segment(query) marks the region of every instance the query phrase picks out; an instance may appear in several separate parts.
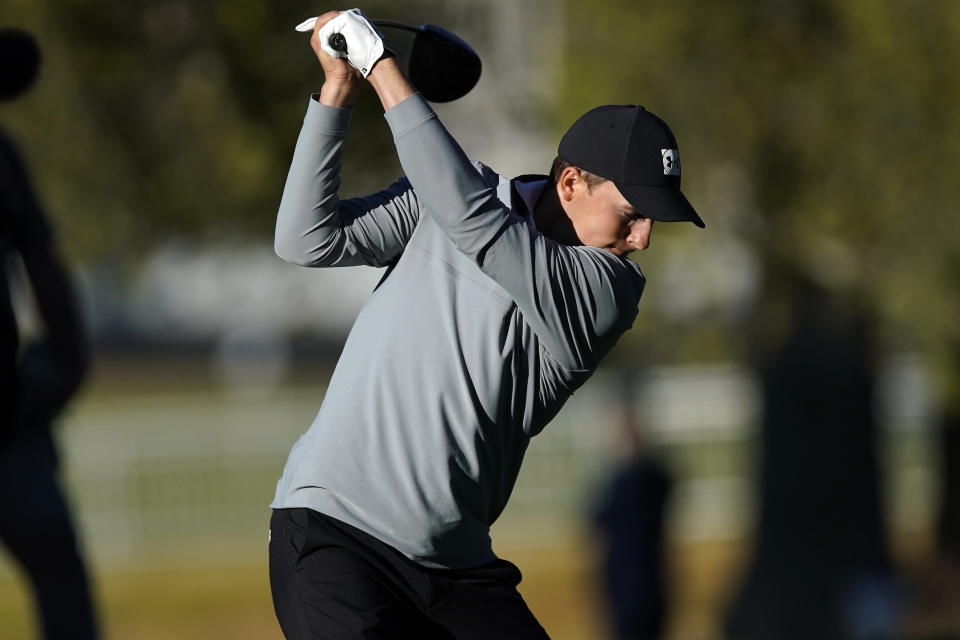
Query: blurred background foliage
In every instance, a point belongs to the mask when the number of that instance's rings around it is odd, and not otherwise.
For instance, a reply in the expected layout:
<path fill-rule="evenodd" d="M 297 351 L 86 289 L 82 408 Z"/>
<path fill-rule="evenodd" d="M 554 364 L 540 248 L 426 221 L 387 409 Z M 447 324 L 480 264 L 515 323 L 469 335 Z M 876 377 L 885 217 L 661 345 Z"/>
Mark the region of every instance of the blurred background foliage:
<path fill-rule="evenodd" d="M 887 3 L 829 0 L 703 3 L 621 3 L 565 3 L 561 42 L 555 43 L 551 100 L 530 107 L 556 138 L 584 110 L 603 102 L 641 103 L 668 120 L 680 140 L 685 168 L 684 189 L 709 223 L 705 234 L 660 224 L 654 249 L 638 260 L 650 269 L 650 297 L 675 298 L 664 313 L 645 313 L 626 341 L 655 360 L 740 357 L 757 334 L 741 330 L 762 291 L 763 332 L 781 332 L 785 307 L 777 295 L 779 279 L 794 270 L 856 298 L 878 313 L 887 343 L 897 348 L 935 347 L 960 341 L 957 283 L 957 225 L 951 222 L 960 186 L 955 173 L 960 146 L 960 88 L 953 78 L 960 40 L 960 6 L 949 1 Z M 47 56 L 38 88 L 25 99 L 3 109 L 4 121 L 23 142 L 42 194 L 59 226 L 68 255 L 81 262 L 109 261 L 133 268 L 149 249 L 175 238 L 201 242 L 240 238 L 268 239 L 306 97 L 323 79 L 307 45 L 289 26 L 318 11 L 307 2 L 255 3 L 140 1 L 118 6 L 74 0 L 5 0 L 4 22 L 36 33 Z M 376 101 L 367 95 L 354 116 L 354 130 L 364 129 L 363 143 L 348 146 L 344 193 L 366 193 L 393 179 L 400 171 Z M 462 19 L 463 10 L 423 1 L 367 5 L 368 14 L 414 22 Z M 505 45 L 478 23 L 466 27 L 482 54 Z M 650 336 L 670 326 L 684 338 L 650 344 Z M 684 287 L 699 291 L 700 303 L 683 305 Z M 544 166 L 553 150 L 544 147 Z"/>
<path fill-rule="evenodd" d="M 320 86 L 323 77 L 305 41 L 291 32 L 290 24 L 313 12 L 308 2 L 286 3 L 281 12 L 264 3 L 190 2 L 132 2 L 117 6 L 83 1 L 49 2 L 15 2 L 5 13 L 5 22 L 30 29 L 38 38 L 46 56 L 38 89 L 10 109 L 10 124 L 25 142 L 43 195 L 65 238 L 67 250 L 80 261 L 110 258 L 134 265 L 146 250 L 172 238 L 222 239 L 238 236 L 268 236 L 307 95 Z M 356 149 L 352 159 L 358 164 L 385 157 L 388 140 L 381 136 Z M 377 160 L 375 172 L 380 177 L 390 164 Z"/>
<path fill-rule="evenodd" d="M 960 184 L 956 174 L 960 150 L 960 89 L 953 78 L 960 48 L 960 5 L 950 2 L 852 2 L 814 0 L 803 2 L 639 3 L 626 10 L 617 2 L 569 5 L 569 55 L 558 106 L 563 123 L 595 101 L 644 102 L 652 111 L 664 114 L 677 134 L 685 167 L 685 189 L 709 222 L 702 244 L 715 245 L 731 236 L 748 244 L 764 267 L 763 331 L 781 332 L 785 323 L 781 284 L 789 273 L 798 271 L 835 291 L 859 298 L 879 315 L 887 345 L 894 348 L 939 347 L 960 340 L 957 267 L 960 228 L 955 221 Z M 759 336 L 737 330 L 726 333 L 740 347 Z M 716 319 L 708 316 L 690 318 L 700 327 Z M 703 251 L 696 248 L 687 259 L 698 260 Z M 656 241 L 665 243 L 662 224 Z"/>

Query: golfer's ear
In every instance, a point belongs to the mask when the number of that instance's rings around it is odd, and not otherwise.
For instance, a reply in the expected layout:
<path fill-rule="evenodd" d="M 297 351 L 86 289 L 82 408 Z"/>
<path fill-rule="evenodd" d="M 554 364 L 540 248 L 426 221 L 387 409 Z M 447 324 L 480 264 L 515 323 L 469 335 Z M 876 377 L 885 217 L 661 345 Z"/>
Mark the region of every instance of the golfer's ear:
<path fill-rule="evenodd" d="M 564 200 L 568 201 L 573 198 L 576 182 L 583 180 L 581 172 L 577 167 L 567 166 L 561 173 L 557 183 L 558 195 Z"/>

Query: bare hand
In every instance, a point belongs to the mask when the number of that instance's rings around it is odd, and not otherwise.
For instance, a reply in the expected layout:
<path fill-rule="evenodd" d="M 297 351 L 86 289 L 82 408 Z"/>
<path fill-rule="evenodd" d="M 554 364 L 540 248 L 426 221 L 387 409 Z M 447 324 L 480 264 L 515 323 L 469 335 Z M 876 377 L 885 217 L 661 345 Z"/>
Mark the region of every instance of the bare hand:
<path fill-rule="evenodd" d="M 360 72 L 349 64 L 345 58 L 334 58 L 323 51 L 320 44 L 319 31 L 326 24 L 342 12 L 334 10 L 323 14 L 318 17 L 310 40 L 311 45 L 323 69 L 325 81 L 320 93 L 320 102 L 331 106 L 342 107 L 352 105 L 354 89 L 362 78 Z"/>
<path fill-rule="evenodd" d="M 325 76 L 328 80 L 348 82 L 355 82 L 360 76 L 359 72 L 350 65 L 345 58 L 334 58 L 322 50 L 318 33 L 325 24 L 339 15 L 341 11 L 334 10 L 321 15 L 317 18 L 310 41 L 311 46 L 318 58 L 324 71 Z"/>

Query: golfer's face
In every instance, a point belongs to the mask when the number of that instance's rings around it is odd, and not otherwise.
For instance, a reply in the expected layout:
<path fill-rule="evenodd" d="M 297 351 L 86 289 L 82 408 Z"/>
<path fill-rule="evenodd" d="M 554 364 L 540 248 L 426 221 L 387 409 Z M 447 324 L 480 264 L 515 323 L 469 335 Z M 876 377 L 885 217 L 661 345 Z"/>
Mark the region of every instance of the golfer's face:
<path fill-rule="evenodd" d="M 605 249 L 621 257 L 625 256 L 633 251 L 646 249 L 649 245 L 653 224 L 653 220 L 644 216 L 630 205 L 611 181 L 606 181 L 594 188 L 592 192 L 584 191 L 581 195 L 585 215 L 581 216 L 577 228 L 577 233 L 583 244 Z"/>

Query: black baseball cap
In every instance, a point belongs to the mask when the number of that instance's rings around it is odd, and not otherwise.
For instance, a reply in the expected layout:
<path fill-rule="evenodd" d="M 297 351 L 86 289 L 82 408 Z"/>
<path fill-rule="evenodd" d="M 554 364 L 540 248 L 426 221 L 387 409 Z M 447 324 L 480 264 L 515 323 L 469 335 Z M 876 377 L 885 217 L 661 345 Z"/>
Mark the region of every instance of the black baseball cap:
<path fill-rule="evenodd" d="M 706 225 L 680 190 L 680 160 L 676 140 L 666 123 L 643 107 L 634 105 L 607 105 L 592 109 L 578 119 L 561 139 L 558 151 L 560 157 L 580 169 L 612 181 L 623 196 L 637 211 L 655 221 L 689 221 L 702 228 Z"/>

